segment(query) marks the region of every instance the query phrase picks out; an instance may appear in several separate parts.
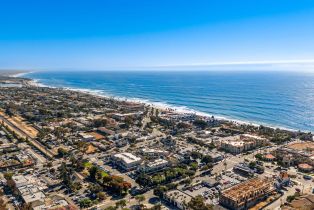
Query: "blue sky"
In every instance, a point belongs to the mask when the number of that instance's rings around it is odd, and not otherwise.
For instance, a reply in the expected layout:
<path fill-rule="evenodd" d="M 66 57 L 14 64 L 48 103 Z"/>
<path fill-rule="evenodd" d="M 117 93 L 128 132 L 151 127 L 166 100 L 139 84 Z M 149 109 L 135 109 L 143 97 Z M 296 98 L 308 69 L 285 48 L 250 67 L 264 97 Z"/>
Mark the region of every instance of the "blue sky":
<path fill-rule="evenodd" d="M 88 1 L 72 0 L 2 0 L 0 10 L 0 68 L 39 69 L 111 69 L 143 68 L 176 67 L 194 68 L 198 66 L 229 64 L 266 64 L 270 63 L 278 68 L 303 68 L 312 69 L 314 61 L 314 0 L 190 0 L 92 0 Z"/>

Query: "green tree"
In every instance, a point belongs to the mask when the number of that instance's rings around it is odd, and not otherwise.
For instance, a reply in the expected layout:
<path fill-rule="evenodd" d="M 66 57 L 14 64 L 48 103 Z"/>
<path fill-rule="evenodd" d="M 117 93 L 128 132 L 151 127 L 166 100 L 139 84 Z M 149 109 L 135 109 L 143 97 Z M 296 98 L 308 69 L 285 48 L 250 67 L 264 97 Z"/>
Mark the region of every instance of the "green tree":
<path fill-rule="evenodd" d="M 123 208 L 127 205 L 127 201 L 123 199 L 116 202 L 116 208 Z"/>
<path fill-rule="evenodd" d="M 94 127 L 101 127 L 106 126 L 108 122 L 107 119 L 95 119 L 93 122 Z"/>
<path fill-rule="evenodd" d="M 196 171 L 198 168 L 198 163 L 197 162 L 194 162 L 190 163 L 190 169 L 194 171 Z"/>
<path fill-rule="evenodd" d="M 146 199 L 144 195 L 139 195 L 135 196 L 136 201 L 137 199 L 138 205 L 142 205 L 140 204 L 146 200 L 144 199 Z"/>
<path fill-rule="evenodd" d="M 249 163 L 249 168 L 254 169 L 256 167 L 256 163 L 257 162 L 253 161 Z"/>
<path fill-rule="evenodd" d="M 12 173 L 14 172 L 8 172 L 4 173 L 4 178 L 7 180 L 11 180 L 14 174 Z"/>
<path fill-rule="evenodd" d="M 262 160 L 263 159 L 263 155 L 259 153 L 255 155 L 255 158 L 259 160 Z"/>
<path fill-rule="evenodd" d="M 98 184 L 90 184 L 88 188 L 92 194 L 95 194 L 100 192 L 104 189 Z"/>
<path fill-rule="evenodd" d="M 207 123 L 203 120 L 198 119 L 194 121 L 193 124 L 197 127 L 202 128 L 200 129 L 205 129 L 207 127 Z"/>
<path fill-rule="evenodd" d="M 214 162 L 213 161 L 211 156 L 210 155 L 206 155 L 202 157 L 201 162 L 205 163 L 206 164 Z"/>
<path fill-rule="evenodd" d="M 92 166 L 89 170 L 89 176 L 90 180 L 95 181 L 96 181 L 96 175 L 98 171 L 98 168 L 96 166 Z"/>
<path fill-rule="evenodd" d="M 68 152 L 63 148 L 59 147 L 61 148 L 58 148 L 58 155 L 59 157 L 63 157 L 67 156 Z"/>
<path fill-rule="evenodd" d="M 79 203 L 80 207 L 84 208 L 88 208 L 88 207 L 92 206 L 92 202 L 89 198 L 85 198 L 79 201 Z"/>
<path fill-rule="evenodd" d="M 192 198 L 190 202 L 187 204 L 189 209 L 194 210 L 211 210 L 214 208 L 211 205 L 205 204 L 204 199 L 201 195 L 197 195 L 196 197 Z"/>
<path fill-rule="evenodd" d="M 66 164 L 63 162 L 60 167 L 59 169 L 60 171 L 60 177 L 65 185 L 69 188 L 71 188 L 72 183 L 71 176 L 73 172 L 70 168 L 67 168 Z"/>
<path fill-rule="evenodd" d="M 159 196 L 157 197 L 162 198 L 163 194 L 169 189 L 165 186 L 156 186 L 158 187 L 154 188 L 154 192 L 153 190 L 154 195 Z"/>
<path fill-rule="evenodd" d="M 191 157 L 194 159 L 198 159 L 202 158 L 202 154 L 196 151 L 192 151 L 191 153 Z"/>
<path fill-rule="evenodd" d="M 152 210 L 161 210 L 162 208 L 161 204 L 157 204 L 155 205 L 151 208 L 149 209 Z"/>
<path fill-rule="evenodd" d="M 102 201 L 106 199 L 106 196 L 104 192 L 98 192 L 97 194 L 97 198 Z"/>
<path fill-rule="evenodd" d="M 286 198 L 287 202 L 289 202 L 289 203 L 293 201 L 296 197 L 295 195 L 291 195 L 287 196 L 287 200 Z"/>

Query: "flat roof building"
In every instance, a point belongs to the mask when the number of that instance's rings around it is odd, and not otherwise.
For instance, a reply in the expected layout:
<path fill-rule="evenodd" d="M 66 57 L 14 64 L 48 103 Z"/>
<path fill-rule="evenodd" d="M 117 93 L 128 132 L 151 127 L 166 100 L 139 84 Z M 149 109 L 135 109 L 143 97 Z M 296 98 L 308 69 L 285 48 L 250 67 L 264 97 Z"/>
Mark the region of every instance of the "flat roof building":
<path fill-rule="evenodd" d="M 25 203 L 31 203 L 38 200 L 44 199 L 46 197 L 42 191 L 36 186 L 32 184 L 27 184 L 29 185 L 25 185 L 18 188 L 20 194 L 22 198 Z"/>
<path fill-rule="evenodd" d="M 140 150 L 141 154 L 149 157 L 155 157 L 166 156 L 170 153 L 168 151 L 155 149 L 144 148 Z"/>
<path fill-rule="evenodd" d="M 36 178 L 30 175 L 25 176 L 21 175 L 16 175 L 18 176 L 13 176 L 12 179 L 14 182 L 19 194 L 24 202 L 27 204 L 31 204 L 35 202 L 41 201 L 46 198 L 45 193 L 44 195 L 43 190 L 47 189 L 47 186 Z"/>
<path fill-rule="evenodd" d="M 152 162 L 150 162 L 140 167 L 139 170 L 141 172 L 147 173 L 151 173 L 154 172 L 159 171 L 167 167 L 169 163 L 167 160 L 161 159 L 157 159 Z"/>
<path fill-rule="evenodd" d="M 248 151 L 261 146 L 266 145 L 267 141 L 267 139 L 256 136 L 246 134 L 242 134 L 242 135 L 226 137 L 222 139 L 221 138 L 220 147 L 221 148 L 226 151 L 234 154 L 238 154 L 243 152 Z"/>
<path fill-rule="evenodd" d="M 181 210 L 186 210 L 188 209 L 186 205 L 186 204 L 190 202 L 192 198 L 193 197 L 184 192 L 179 190 L 172 190 L 165 193 L 163 198 L 167 201 Z"/>
<path fill-rule="evenodd" d="M 139 166 L 142 160 L 141 159 L 141 158 L 134 155 L 130 153 L 124 152 L 126 153 L 121 153 L 113 155 L 112 157 L 112 161 L 116 164 L 123 169 L 128 171 L 134 169 L 138 166 Z"/>

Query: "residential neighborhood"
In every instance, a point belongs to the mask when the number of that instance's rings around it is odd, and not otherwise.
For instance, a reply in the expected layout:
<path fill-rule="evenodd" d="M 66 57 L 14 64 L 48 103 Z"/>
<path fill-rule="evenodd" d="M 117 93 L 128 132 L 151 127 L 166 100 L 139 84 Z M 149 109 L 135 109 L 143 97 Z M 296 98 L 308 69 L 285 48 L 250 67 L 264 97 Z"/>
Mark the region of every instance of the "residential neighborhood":
<path fill-rule="evenodd" d="M 237 123 L 226 120 L 202 116 L 192 113 L 179 113 L 170 109 L 161 109 L 151 105 L 99 96 L 84 92 L 55 88 L 30 86 L 27 81 L 23 81 L 20 87 L 1 87 L 0 92 L 0 194 L 0 209 L 32 209 L 36 210 L 59 209 L 176 209 L 188 210 L 227 209 L 233 210 L 256 209 L 314 209 L 313 195 L 314 191 L 313 173 L 314 161 L 314 141 L 311 133 L 278 129 L 268 127 Z"/>

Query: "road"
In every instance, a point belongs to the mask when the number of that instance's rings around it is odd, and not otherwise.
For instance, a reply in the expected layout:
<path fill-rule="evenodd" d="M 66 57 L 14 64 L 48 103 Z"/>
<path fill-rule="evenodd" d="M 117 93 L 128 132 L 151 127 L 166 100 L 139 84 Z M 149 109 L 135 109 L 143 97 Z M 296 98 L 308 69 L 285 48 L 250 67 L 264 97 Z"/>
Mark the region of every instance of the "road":
<path fill-rule="evenodd" d="M 18 127 L 7 119 L 5 116 L 0 115 L 0 118 L 4 124 L 5 124 L 19 136 L 25 139 L 27 138 L 31 143 L 33 145 L 38 149 L 45 155 L 50 159 L 52 159 L 54 158 L 54 154 L 50 151 L 46 149 L 43 145 L 36 140 L 34 139 Z"/>
<path fill-rule="evenodd" d="M 232 155 L 228 154 L 228 155 L 225 159 L 214 166 L 211 172 L 211 174 L 219 174 L 226 170 L 232 169 L 235 165 L 245 161 L 246 159 L 249 160 L 254 159 L 256 154 L 258 153 L 269 152 L 278 148 L 278 146 L 274 146 L 271 148 L 265 148 L 257 149 L 251 152 L 251 154 L 245 155 L 244 154 Z M 207 180 L 208 178 L 208 176 L 200 177 L 199 176 L 201 173 L 201 171 L 197 171 L 195 176 L 197 177 L 193 180 L 193 183 L 197 183 L 200 181 Z M 269 172 L 271 171 L 267 172 L 265 173 L 271 173 Z M 267 169 L 264 170 L 267 171 Z"/>
<path fill-rule="evenodd" d="M 298 172 L 297 174 L 297 178 L 290 179 L 297 184 L 292 187 L 288 187 L 283 196 L 270 205 L 265 208 L 265 209 L 269 210 L 280 209 L 281 204 L 285 203 L 288 196 L 292 195 L 296 192 L 296 188 L 300 189 L 302 194 L 305 194 L 312 193 L 312 189 L 314 188 L 314 182 L 311 180 L 305 180 L 303 177 L 303 173 Z M 275 149 L 279 147 L 277 146 L 273 146 L 272 148 L 268 148 L 254 151 L 253 153 L 246 155 L 229 156 L 223 161 L 213 167 L 212 174 L 219 174 L 226 169 L 227 170 L 232 169 L 234 165 L 244 161 L 246 159 L 250 159 L 248 160 L 254 159 L 255 154 L 260 153 L 266 152 L 270 152 Z M 277 175 L 280 173 L 272 170 L 277 167 L 277 165 L 270 163 L 265 163 L 264 166 L 268 165 L 272 167 L 265 167 L 265 171 L 263 175 L 261 176 Z M 195 183 L 208 179 L 207 175 L 204 177 L 198 177 L 193 180 L 193 183 Z M 290 167 L 287 173 L 292 172 L 296 173 L 296 169 Z M 224 161 L 228 165 L 224 166 Z"/>
<path fill-rule="evenodd" d="M 118 200 L 110 199 L 111 200 L 107 199 L 109 200 L 106 200 L 102 203 L 95 206 L 90 207 L 89 209 L 97 208 L 101 208 L 102 209 L 106 208 L 110 206 L 115 206 L 116 202 L 120 200 Z M 153 206 L 153 204 L 151 204 L 148 202 L 151 198 L 156 197 L 153 193 L 153 190 L 151 190 L 143 194 L 145 198 L 145 201 L 141 203 L 145 204 L 145 206 L 149 208 Z M 127 201 L 127 207 L 131 207 L 137 205 L 138 205 L 138 201 L 132 196 L 129 194 L 127 194 L 123 199 Z"/>

